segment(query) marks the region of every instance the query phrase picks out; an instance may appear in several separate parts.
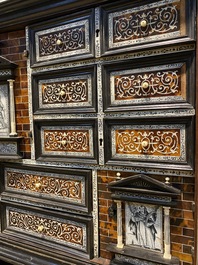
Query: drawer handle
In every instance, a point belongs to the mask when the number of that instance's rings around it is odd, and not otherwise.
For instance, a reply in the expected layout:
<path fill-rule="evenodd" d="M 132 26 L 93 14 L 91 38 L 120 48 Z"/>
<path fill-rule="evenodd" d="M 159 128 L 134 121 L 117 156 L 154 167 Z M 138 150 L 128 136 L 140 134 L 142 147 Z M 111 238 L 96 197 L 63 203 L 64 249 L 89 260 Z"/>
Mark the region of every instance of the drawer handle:
<path fill-rule="evenodd" d="M 147 88 L 149 87 L 149 83 L 147 82 L 143 82 L 142 84 L 142 88 L 146 89 Z"/>
<path fill-rule="evenodd" d="M 142 146 L 143 147 L 147 147 L 149 143 L 149 142 L 145 140 L 144 141 L 143 140 L 141 144 Z"/>
<path fill-rule="evenodd" d="M 145 27 L 147 26 L 147 21 L 146 20 L 142 20 L 140 23 L 140 26 L 144 28 Z"/>
<path fill-rule="evenodd" d="M 61 45 L 62 43 L 62 42 L 59 38 L 56 42 L 57 45 Z"/>
<path fill-rule="evenodd" d="M 39 231 L 37 232 L 42 232 L 44 230 L 44 226 L 43 225 L 39 225 L 37 229 Z"/>
<path fill-rule="evenodd" d="M 37 182 L 39 183 L 35 183 L 35 187 L 39 189 L 40 187 L 41 189 L 41 183 Z"/>

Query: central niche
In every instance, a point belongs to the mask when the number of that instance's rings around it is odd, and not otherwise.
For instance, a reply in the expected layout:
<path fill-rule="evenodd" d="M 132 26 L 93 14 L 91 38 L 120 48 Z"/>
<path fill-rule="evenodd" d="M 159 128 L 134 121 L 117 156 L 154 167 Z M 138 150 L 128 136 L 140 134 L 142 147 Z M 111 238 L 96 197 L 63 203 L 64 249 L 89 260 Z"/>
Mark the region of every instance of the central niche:
<path fill-rule="evenodd" d="M 160 252 L 162 252 L 163 248 L 163 244 L 162 211 L 162 206 L 147 204 L 144 205 L 140 203 L 130 202 L 126 202 L 125 205 L 125 242 L 126 246 L 132 246 L 132 245 Z"/>

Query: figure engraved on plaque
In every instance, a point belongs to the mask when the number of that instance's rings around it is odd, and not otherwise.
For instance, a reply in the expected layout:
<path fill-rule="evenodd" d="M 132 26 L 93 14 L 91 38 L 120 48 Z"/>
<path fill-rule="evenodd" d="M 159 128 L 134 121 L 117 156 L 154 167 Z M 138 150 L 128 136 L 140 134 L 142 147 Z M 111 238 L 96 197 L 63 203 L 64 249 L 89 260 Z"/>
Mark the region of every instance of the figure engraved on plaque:
<path fill-rule="evenodd" d="M 138 203 L 134 203 L 126 203 L 126 207 L 125 211 L 126 217 L 126 245 L 133 245 L 142 247 L 146 249 L 149 249 L 157 251 L 162 251 L 162 209 L 160 206 L 152 205 L 146 205 L 148 204 L 143 205 Z"/>

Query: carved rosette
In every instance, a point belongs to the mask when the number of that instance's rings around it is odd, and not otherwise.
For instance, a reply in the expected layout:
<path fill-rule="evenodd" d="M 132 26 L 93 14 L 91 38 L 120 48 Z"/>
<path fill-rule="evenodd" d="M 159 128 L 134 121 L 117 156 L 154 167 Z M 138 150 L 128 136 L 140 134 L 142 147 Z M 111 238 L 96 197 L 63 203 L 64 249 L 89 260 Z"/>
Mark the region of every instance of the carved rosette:
<path fill-rule="evenodd" d="M 36 44 L 36 57 L 37 61 L 46 61 L 44 60 L 59 58 L 63 56 L 72 56 L 78 54 L 83 54 L 91 52 L 90 51 L 89 36 L 89 19 L 79 21 L 75 22 L 66 24 L 62 26 L 58 26 L 53 28 L 36 32 L 35 36 Z"/>
<path fill-rule="evenodd" d="M 86 228 L 84 224 L 58 218 L 58 220 L 54 218 L 50 218 L 43 215 L 33 213 L 16 209 L 11 208 L 7 207 L 7 217 L 8 227 L 17 230 L 22 231 L 25 233 L 33 235 L 47 239 L 53 241 L 58 241 L 63 244 L 74 247 L 78 249 L 86 249 Z"/>
<path fill-rule="evenodd" d="M 154 40 L 164 39 L 168 37 L 176 37 L 182 35 L 184 30 L 181 26 L 181 16 L 180 11 L 182 6 L 182 0 L 163 0 L 157 2 L 146 5 L 109 14 L 109 47 L 112 48 L 119 47 L 132 44 L 144 42 L 145 40 L 149 41 Z"/>
<path fill-rule="evenodd" d="M 147 103 L 151 102 L 154 103 L 163 102 L 167 102 L 184 101 L 186 97 L 185 72 L 185 64 L 173 64 L 171 65 L 166 65 L 158 67 L 144 68 L 129 70 L 112 72 L 110 75 L 110 80 L 111 102 L 114 105 L 122 105 L 143 103 Z"/>
<path fill-rule="evenodd" d="M 57 127 L 59 128 L 43 126 L 41 130 L 41 137 L 43 152 L 45 154 L 63 154 L 77 156 L 87 156 L 85 157 L 93 156 L 93 136 L 92 127 L 87 126 L 83 127 L 73 126 L 75 127 Z"/>
<path fill-rule="evenodd" d="M 85 203 L 85 178 L 78 176 L 70 176 L 64 175 L 64 177 L 56 173 L 56 177 L 54 173 L 46 173 L 15 169 L 7 168 L 5 169 L 6 189 L 9 190 L 13 190 L 22 191 L 27 193 L 31 192 L 35 193 L 42 194 L 47 197 L 54 197 L 57 199 L 62 199 L 66 201 L 83 204 Z"/>
<path fill-rule="evenodd" d="M 39 81 L 39 104 L 41 108 L 64 108 L 81 106 L 82 107 L 88 106 L 92 106 L 92 94 L 91 75 L 82 75 L 80 76 L 59 78 L 44 80 Z"/>
<path fill-rule="evenodd" d="M 186 161 L 185 132 L 185 125 L 148 125 L 130 126 L 124 125 L 126 126 L 113 126 L 111 135 L 112 137 L 112 154 L 114 158 L 136 158 L 145 160 L 155 160 L 155 159 L 163 161 Z"/>

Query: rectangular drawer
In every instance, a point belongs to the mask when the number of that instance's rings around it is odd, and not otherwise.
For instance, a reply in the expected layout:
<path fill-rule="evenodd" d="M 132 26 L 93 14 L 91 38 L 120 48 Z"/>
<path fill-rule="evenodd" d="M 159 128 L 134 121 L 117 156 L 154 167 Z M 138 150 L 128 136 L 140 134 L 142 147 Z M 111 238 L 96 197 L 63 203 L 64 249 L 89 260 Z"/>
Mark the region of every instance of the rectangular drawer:
<path fill-rule="evenodd" d="M 176 120 L 164 119 L 152 119 L 146 120 L 142 119 L 128 120 L 105 120 L 105 134 L 108 135 L 105 139 L 106 161 L 107 164 L 112 164 L 144 166 L 148 167 L 151 166 L 163 168 L 167 168 L 192 169 L 193 165 L 193 162 L 190 154 L 193 152 L 194 145 L 193 144 L 193 123 L 192 118 L 186 119 L 187 118 L 174 119 Z"/>
<path fill-rule="evenodd" d="M 142 109 L 155 109 L 186 108 L 193 108 L 194 104 L 194 95 L 195 81 L 191 74 L 191 73 L 195 72 L 194 57 L 194 52 L 184 52 L 186 53 L 181 53 L 176 56 L 166 57 L 168 56 L 158 56 L 135 60 L 127 60 L 122 62 L 103 65 L 104 81 L 103 79 L 104 96 L 104 107 L 106 112 L 113 111 L 128 111 Z"/>
<path fill-rule="evenodd" d="M 93 163 L 97 163 L 97 127 L 96 120 L 70 120 L 56 121 L 36 121 L 34 127 L 35 131 L 34 136 L 36 140 L 35 143 L 35 151 L 36 159 L 41 160 L 72 162 Z"/>
<path fill-rule="evenodd" d="M 61 251 L 65 253 L 70 253 L 81 256 L 83 258 L 92 258 L 93 253 L 92 232 L 92 218 L 88 218 L 67 214 L 56 214 L 52 211 L 42 210 L 38 208 L 18 206 L 17 204 L 10 204 L 2 202 L 1 204 L 2 222 L 2 233 L 13 236 L 16 240 L 16 237 L 24 248 L 28 243 L 28 249 L 37 245 L 37 250 L 45 248 L 54 253 Z"/>
<path fill-rule="evenodd" d="M 40 73 L 32 75 L 32 80 L 33 88 L 32 86 L 33 102 L 33 111 L 35 114 L 52 113 L 69 113 L 96 112 L 96 70 L 94 66 L 89 66 L 85 67 L 59 70 L 49 72 L 41 74 Z"/>
<path fill-rule="evenodd" d="M 186 4 L 186 0 L 163 0 L 159 1 L 140 1 L 133 3 L 123 2 L 122 8 L 109 5 L 104 9 L 103 32 L 107 36 L 105 44 L 103 46 L 104 53 L 110 53 L 116 50 L 126 51 L 126 48 L 135 49 L 141 44 L 141 48 L 146 47 L 150 47 L 164 44 L 163 42 L 173 41 L 180 38 L 187 37 L 188 40 L 195 37 L 192 29 L 194 25 L 193 22 L 194 17 L 192 12 L 196 10 L 195 6 L 195 1 L 191 1 L 191 3 Z"/>
<path fill-rule="evenodd" d="M 78 213 L 86 213 L 90 214 L 92 209 L 92 199 L 91 170 L 73 169 L 31 165 L 13 164 L 6 163 L 1 165 L 2 182 L 2 198 L 8 200 L 31 204 L 49 208 L 62 210 L 62 209 Z"/>
<path fill-rule="evenodd" d="M 94 31 L 94 10 L 88 10 L 85 12 L 73 14 L 63 17 L 57 18 L 54 20 L 30 26 L 29 29 L 30 42 L 29 43 L 31 52 L 30 55 L 31 66 L 35 66 L 39 64 L 45 63 L 49 64 L 51 60 L 52 62 L 58 61 L 69 60 L 73 59 L 93 57 L 94 55 L 94 34 L 91 33 Z"/>

